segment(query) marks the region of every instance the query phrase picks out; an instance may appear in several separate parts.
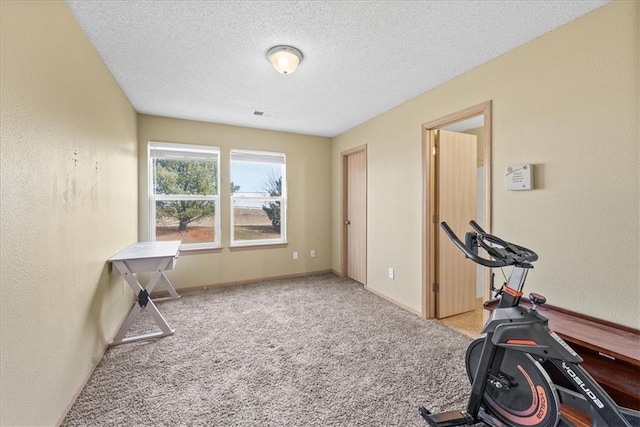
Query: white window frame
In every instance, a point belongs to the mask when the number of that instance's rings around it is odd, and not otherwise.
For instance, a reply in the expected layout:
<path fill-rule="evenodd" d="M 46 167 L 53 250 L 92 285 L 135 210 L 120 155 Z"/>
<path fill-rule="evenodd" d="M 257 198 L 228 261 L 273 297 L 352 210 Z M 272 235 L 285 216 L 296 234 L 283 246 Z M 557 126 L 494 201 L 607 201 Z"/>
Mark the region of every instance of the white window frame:
<path fill-rule="evenodd" d="M 234 156 L 241 157 L 245 159 L 236 161 L 241 161 L 257 163 L 274 163 L 282 165 L 282 194 L 279 196 L 270 196 L 266 193 L 262 195 L 230 194 L 230 247 L 257 246 L 261 246 L 287 244 L 287 191 L 286 168 L 286 153 L 262 151 L 239 149 L 231 149 L 230 151 L 229 176 L 233 168 Z M 270 202 L 279 201 L 281 207 L 280 230 L 280 238 L 274 239 L 235 240 L 235 223 L 234 206 L 236 200 L 263 202 L 267 203 Z"/>
<path fill-rule="evenodd" d="M 220 148 L 215 146 L 149 141 L 148 146 L 148 184 L 149 206 L 149 240 L 154 241 L 156 237 L 156 201 L 213 201 L 215 206 L 214 213 L 214 241 L 203 243 L 185 243 L 180 246 L 180 250 L 212 249 L 221 247 L 220 206 Z M 212 160 L 216 162 L 216 184 L 217 194 L 201 195 L 155 195 L 154 159 Z"/>

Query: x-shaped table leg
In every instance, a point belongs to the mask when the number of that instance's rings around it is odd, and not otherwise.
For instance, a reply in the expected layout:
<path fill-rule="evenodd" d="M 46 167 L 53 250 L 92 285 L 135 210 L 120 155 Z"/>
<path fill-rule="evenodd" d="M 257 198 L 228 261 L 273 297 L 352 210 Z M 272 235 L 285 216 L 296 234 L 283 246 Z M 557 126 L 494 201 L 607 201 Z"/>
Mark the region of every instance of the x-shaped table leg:
<path fill-rule="evenodd" d="M 169 325 L 157 308 L 149 296 L 158 282 L 162 281 L 168 289 L 172 296 L 164 299 L 179 297 L 164 274 L 164 271 L 172 260 L 171 258 L 160 258 L 158 267 L 148 282 L 146 288 L 143 287 L 127 265 L 127 261 L 112 261 L 115 267 L 132 289 L 134 293 L 138 295 L 138 300 L 134 304 L 129 314 L 115 336 L 111 345 L 114 345 L 171 335 L 175 332 Z M 130 337 L 125 337 L 125 335 L 131 327 L 141 311 L 146 308 L 149 312 L 155 321 L 162 331 Z"/>

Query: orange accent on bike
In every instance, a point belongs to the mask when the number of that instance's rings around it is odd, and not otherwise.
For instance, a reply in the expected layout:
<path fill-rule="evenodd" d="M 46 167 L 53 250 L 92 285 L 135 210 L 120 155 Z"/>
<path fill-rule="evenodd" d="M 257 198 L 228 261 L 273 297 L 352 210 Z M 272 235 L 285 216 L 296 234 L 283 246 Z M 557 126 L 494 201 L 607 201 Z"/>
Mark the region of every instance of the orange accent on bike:
<path fill-rule="evenodd" d="M 538 344 L 534 341 L 530 340 L 524 340 L 512 339 L 506 341 L 506 344 L 519 345 L 521 345 L 534 346 Z"/>
<path fill-rule="evenodd" d="M 505 292 L 514 297 L 520 297 L 524 294 L 521 292 L 519 292 L 505 285 L 503 288 L 503 292 Z"/>

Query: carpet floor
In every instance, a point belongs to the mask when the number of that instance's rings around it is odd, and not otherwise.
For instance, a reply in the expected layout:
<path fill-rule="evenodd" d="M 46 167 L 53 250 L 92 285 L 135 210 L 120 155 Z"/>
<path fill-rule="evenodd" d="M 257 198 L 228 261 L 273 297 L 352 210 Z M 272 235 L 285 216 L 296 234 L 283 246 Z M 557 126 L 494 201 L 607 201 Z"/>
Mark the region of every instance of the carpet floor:
<path fill-rule="evenodd" d="M 420 403 L 434 410 L 451 410 L 464 407 L 470 388 L 464 368 L 464 353 L 471 339 L 433 320 L 424 320 L 368 292 L 358 283 L 330 274 L 187 292 L 178 300 L 159 302 L 159 309 L 176 332 L 171 336 L 152 341 L 132 343 L 109 348 L 63 422 L 64 426 L 364 426 L 426 426 L 416 410 Z M 151 332 L 157 328 L 144 310 L 131 333 Z"/>

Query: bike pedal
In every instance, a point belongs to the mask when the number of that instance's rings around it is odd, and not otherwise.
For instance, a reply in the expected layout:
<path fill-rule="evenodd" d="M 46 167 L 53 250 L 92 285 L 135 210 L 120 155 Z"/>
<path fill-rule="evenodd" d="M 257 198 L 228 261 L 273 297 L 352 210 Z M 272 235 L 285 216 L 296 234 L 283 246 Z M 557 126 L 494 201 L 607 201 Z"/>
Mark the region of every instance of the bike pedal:
<path fill-rule="evenodd" d="M 471 425 L 475 423 L 474 420 L 463 411 L 452 411 L 434 414 L 422 406 L 419 406 L 419 414 L 428 422 L 430 426 L 437 427 L 449 427 L 467 425 Z"/>
<path fill-rule="evenodd" d="M 431 415 L 431 412 L 423 406 L 421 404 L 418 409 L 420 414 L 423 418 L 427 419 L 426 416 Z"/>

